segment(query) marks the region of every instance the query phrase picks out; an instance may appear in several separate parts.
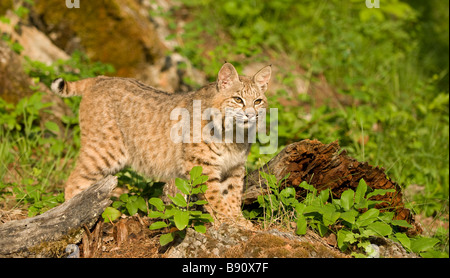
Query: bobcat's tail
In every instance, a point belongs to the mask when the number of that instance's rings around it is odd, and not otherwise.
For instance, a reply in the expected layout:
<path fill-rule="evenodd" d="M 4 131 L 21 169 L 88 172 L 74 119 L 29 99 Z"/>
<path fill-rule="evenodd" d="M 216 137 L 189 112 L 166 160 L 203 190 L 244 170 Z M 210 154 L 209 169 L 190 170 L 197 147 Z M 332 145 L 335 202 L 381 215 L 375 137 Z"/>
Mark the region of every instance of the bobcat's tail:
<path fill-rule="evenodd" d="M 57 78 L 52 82 L 51 86 L 51 90 L 56 94 L 62 97 L 82 96 L 84 91 L 89 90 L 89 88 L 93 83 L 94 79 L 90 78 L 73 82 L 70 82 L 66 81 L 62 78 Z"/>

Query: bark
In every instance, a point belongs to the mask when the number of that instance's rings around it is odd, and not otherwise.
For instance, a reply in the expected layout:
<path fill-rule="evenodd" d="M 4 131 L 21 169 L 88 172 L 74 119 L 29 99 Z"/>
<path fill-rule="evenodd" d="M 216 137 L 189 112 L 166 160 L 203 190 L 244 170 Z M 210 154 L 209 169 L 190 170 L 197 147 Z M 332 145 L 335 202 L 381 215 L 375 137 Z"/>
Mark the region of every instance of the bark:
<path fill-rule="evenodd" d="M 84 230 L 90 229 L 95 223 L 106 207 L 112 204 L 109 197 L 111 192 L 117 185 L 117 178 L 112 176 L 108 176 L 70 200 L 38 216 L 22 220 L 11 221 L 0 226 L 0 257 L 61 257 L 65 255 L 65 249 L 68 244 L 73 244 L 78 242 L 83 234 Z"/>
<path fill-rule="evenodd" d="M 384 201 L 376 206 L 377 209 L 395 211 L 395 219 L 403 219 L 415 226 L 407 231 L 411 235 L 423 232 L 420 225 L 414 221 L 414 216 L 409 209 L 406 209 L 402 199 L 401 187 L 395 182 L 388 178 L 385 173 L 383 168 L 374 167 L 365 162 L 360 162 L 348 156 L 345 150 L 341 150 L 337 141 L 329 144 L 324 144 L 316 140 L 305 140 L 288 145 L 285 148 L 265 165 L 259 169 L 249 174 L 246 178 L 246 188 L 243 199 L 244 204 L 250 204 L 254 202 L 259 195 L 267 193 L 267 188 L 266 181 L 260 176 L 259 172 L 262 171 L 275 175 L 277 180 L 281 180 L 289 173 L 289 177 L 283 182 L 283 187 L 291 186 L 296 189 L 296 195 L 297 199 L 303 199 L 307 192 L 302 188 L 298 186 L 303 180 L 314 186 L 318 191 L 330 188 L 334 198 L 339 198 L 344 191 L 348 189 L 356 190 L 360 180 L 364 179 L 369 187 L 373 189 L 395 189 L 394 193 L 388 193 L 383 196 L 375 196 L 370 199 Z"/>

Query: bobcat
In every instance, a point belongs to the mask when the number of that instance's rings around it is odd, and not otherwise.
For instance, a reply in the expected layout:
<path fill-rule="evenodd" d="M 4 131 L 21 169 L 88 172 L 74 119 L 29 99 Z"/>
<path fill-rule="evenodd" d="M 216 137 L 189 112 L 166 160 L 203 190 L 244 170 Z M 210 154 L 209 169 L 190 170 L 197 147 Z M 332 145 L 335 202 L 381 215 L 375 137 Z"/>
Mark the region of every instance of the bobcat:
<path fill-rule="evenodd" d="M 195 103 L 200 103 L 202 108 L 214 108 L 225 115 L 227 109 L 233 109 L 236 118 L 234 130 L 238 124 L 243 125 L 245 131 L 255 125 L 259 109 L 269 107 L 265 95 L 271 74 L 271 66 L 264 67 L 252 77 L 240 76 L 232 64 L 226 62 L 219 71 L 217 81 L 192 92 L 186 93 L 167 93 L 146 85 L 134 79 L 102 76 L 71 82 L 65 81 L 61 78 L 54 80 L 51 86 L 53 92 L 63 97 L 82 96 L 79 113 L 79 123 L 81 131 L 81 148 L 76 165 L 65 186 L 65 198 L 68 200 L 107 175 L 115 173 L 128 165 L 141 174 L 167 181 L 165 192 L 174 190 L 174 178 L 188 178 L 191 168 L 197 165 L 202 166 L 204 175 L 209 177 L 207 184 L 208 188 L 203 197 L 209 202 L 205 208 L 216 220 L 239 223 L 245 222 L 240 209 L 245 173 L 245 165 L 251 144 L 247 140 L 243 142 L 217 142 L 213 140 L 192 140 L 195 134 Z M 172 137 L 178 133 L 173 131 L 177 121 L 172 114 L 177 108 L 190 113 L 188 123 L 194 126 L 183 135 L 190 135 L 187 141 L 177 142 Z M 200 127 L 204 127 L 209 123 L 202 118 Z M 219 135 L 225 126 L 220 126 Z"/>

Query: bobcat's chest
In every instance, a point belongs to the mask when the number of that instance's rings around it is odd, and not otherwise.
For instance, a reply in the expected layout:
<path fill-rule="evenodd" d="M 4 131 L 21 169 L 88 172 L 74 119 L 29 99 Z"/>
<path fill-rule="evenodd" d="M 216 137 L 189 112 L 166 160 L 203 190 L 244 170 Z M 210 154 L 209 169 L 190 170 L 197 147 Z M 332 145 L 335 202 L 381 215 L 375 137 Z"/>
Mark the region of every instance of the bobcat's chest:
<path fill-rule="evenodd" d="M 245 149 L 225 149 L 220 158 L 221 172 L 224 174 L 228 173 L 230 170 L 235 168 L 238 166 L 242 166 L 245 164 L 247 157 L 248 151 Z"/>

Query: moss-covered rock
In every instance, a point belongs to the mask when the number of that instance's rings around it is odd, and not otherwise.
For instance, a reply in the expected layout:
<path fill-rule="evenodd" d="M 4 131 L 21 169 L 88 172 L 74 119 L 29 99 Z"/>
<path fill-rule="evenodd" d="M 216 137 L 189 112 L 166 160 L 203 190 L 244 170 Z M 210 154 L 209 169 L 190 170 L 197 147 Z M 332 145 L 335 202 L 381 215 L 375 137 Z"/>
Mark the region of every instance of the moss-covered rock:
<path fill-rule="evenodd" d="M 83 50 L 92 60 L 112 64 L 117 70 L 115 75 L 124 76 L 135 76 L 140 67 L 146 64 L 151 64 L 162 57 L 165 53 L 165 48 L 158 37 L 151 21 L 136 1 L 130 0 L 114 0 L 80 1 L 80 8 L 66 8 L 65 1 L 55 0 L 36 0 L 32 11 L 41 22 L 37 25 L 50 36 L 57 46 L 69 52 L 76 48 Z"/>
<path fill-rule="evenodd" d="M 4 42 L 0 40 L 0 97 L 8 102 L 15 103 L 23 97 L 31 95 L 33 92 L 30 88 L 30 79 L 25 73 L 22 66 L 22 62 L 20 56 L 16 53 Z"/>

